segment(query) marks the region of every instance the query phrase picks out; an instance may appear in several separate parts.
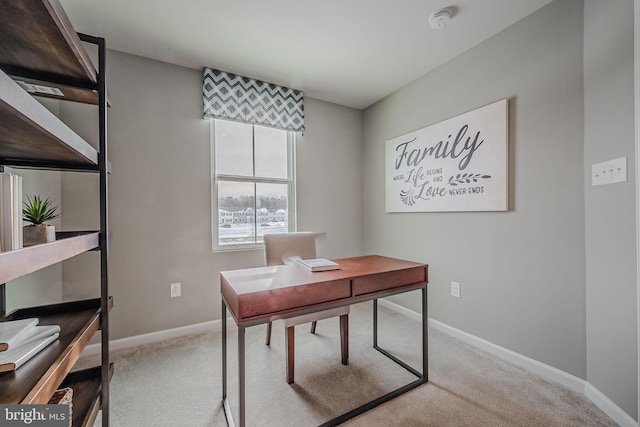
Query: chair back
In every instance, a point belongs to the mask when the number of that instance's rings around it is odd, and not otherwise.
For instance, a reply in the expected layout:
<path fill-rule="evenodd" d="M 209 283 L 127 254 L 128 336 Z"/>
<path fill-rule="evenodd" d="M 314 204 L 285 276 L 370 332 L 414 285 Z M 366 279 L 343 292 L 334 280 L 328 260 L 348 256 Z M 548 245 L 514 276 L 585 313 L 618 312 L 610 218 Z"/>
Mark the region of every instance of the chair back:
<path fill-rule="evenodd" d="M 315 234 L 312 232 L 294 232 L 290 233 L 280 233 L 264 234 L 265 257 L 267 266 L 278 265 L 284 264 L 283 259 L 292 256 L 298 256 L 303 259 L 311 259 L 316 258 Z"/>

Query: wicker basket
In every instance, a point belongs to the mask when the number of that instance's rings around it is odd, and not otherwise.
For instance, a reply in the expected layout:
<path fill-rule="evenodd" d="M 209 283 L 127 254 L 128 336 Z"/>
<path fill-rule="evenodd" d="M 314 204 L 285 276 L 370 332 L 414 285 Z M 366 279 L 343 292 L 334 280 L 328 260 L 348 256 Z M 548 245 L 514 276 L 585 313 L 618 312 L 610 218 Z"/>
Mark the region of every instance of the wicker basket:
<path fill-rule="evenodd" d="M 65 404 L 69 406 L 69 426 L 72 427 L 72 406 L 73 390 L 68 387 L 67 388 L 57 389 L 54 393 L 48 403 L 51 404 Z"/>

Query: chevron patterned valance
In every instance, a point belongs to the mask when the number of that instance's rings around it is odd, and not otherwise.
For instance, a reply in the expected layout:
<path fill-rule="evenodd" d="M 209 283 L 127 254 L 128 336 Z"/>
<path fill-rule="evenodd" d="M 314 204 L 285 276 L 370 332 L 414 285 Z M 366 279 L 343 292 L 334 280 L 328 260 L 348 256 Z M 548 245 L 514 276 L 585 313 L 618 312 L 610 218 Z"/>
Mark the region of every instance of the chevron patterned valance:
<path fill-rule="evenodd" d="M 247 123 L 268 126 L 291 131 L 304 131 L 304 107 L 303 92 L 269 83 L 205 67 L 203 86 L 204 117 L 225 119 Z"/>

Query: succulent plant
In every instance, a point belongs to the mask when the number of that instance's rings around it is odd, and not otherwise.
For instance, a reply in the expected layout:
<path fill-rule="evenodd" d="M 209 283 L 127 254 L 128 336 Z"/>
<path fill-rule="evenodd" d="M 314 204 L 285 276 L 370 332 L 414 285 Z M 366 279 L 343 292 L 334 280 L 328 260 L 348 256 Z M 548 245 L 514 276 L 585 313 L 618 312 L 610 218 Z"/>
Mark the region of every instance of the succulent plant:
<path fill-rule="evenodd" d="M 43 200 L 41 197 L 36 195 L 32 197 L 27 196 L 27 201 L 24 202 L 23 213 L 23 220 L 35 225 L 39 225 L 44 223 L 47 221 L 60 217 L 61 213 L 57 213 L 58 208 L 51 199 L 47 198 Z"/>

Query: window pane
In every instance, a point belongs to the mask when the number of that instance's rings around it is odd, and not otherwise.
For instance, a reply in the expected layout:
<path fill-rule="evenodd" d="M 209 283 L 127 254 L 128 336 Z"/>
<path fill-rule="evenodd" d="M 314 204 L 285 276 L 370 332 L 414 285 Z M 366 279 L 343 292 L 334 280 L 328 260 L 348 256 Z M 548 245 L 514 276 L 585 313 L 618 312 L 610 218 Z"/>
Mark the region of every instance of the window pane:
<path fill-rule="evenodd" d="M 287 131 L 259 126 L 255 126 L 256 176 L 271 178 L 287 178 Z"/>
<path fill-rule="evenodd" d="M 255 208 L 254 187 L 254 183 L 244 183 L 225 181 L 218 181 L 218 222 L 219 244 L 222 245 L 255 243 Z"/>
<path fill-rule="evenodd" d="M 243 176 L 253 176 L 253 155 L 252 126 L 245 124 L 223 120 L 215 120 L 215 146 L 216 174 Z"/>
<path fill-rule="evenodd" d="M 287 184 L 269 184 L 260 183 L 256 184 L 257 203 L 257 209 L 258 241 L 262 241 L 262 235 L 269 233 L 281 233 L 288 232 L 288 188 Z"/>
<path fill-rule="evenodd" d="M 290 205 L 295 203 L 288 198 L 293 184 L 288 172 L 291 152 L 289 141 L 292 136 L 286 131 L 222 120 L 213 120 L 212 147 L 215 163 L 213 167 L 216 198 L 215 203 L 213 225 L 217 231 L 217 239 L 214 243 L 214 249 L 231 250 L 257 247 L 263 240 L 264 234 L 278 232 L 289 232 L 289 227 Z M 224 175 L 234 176 L 239 178 L 228 178 Z"/>

